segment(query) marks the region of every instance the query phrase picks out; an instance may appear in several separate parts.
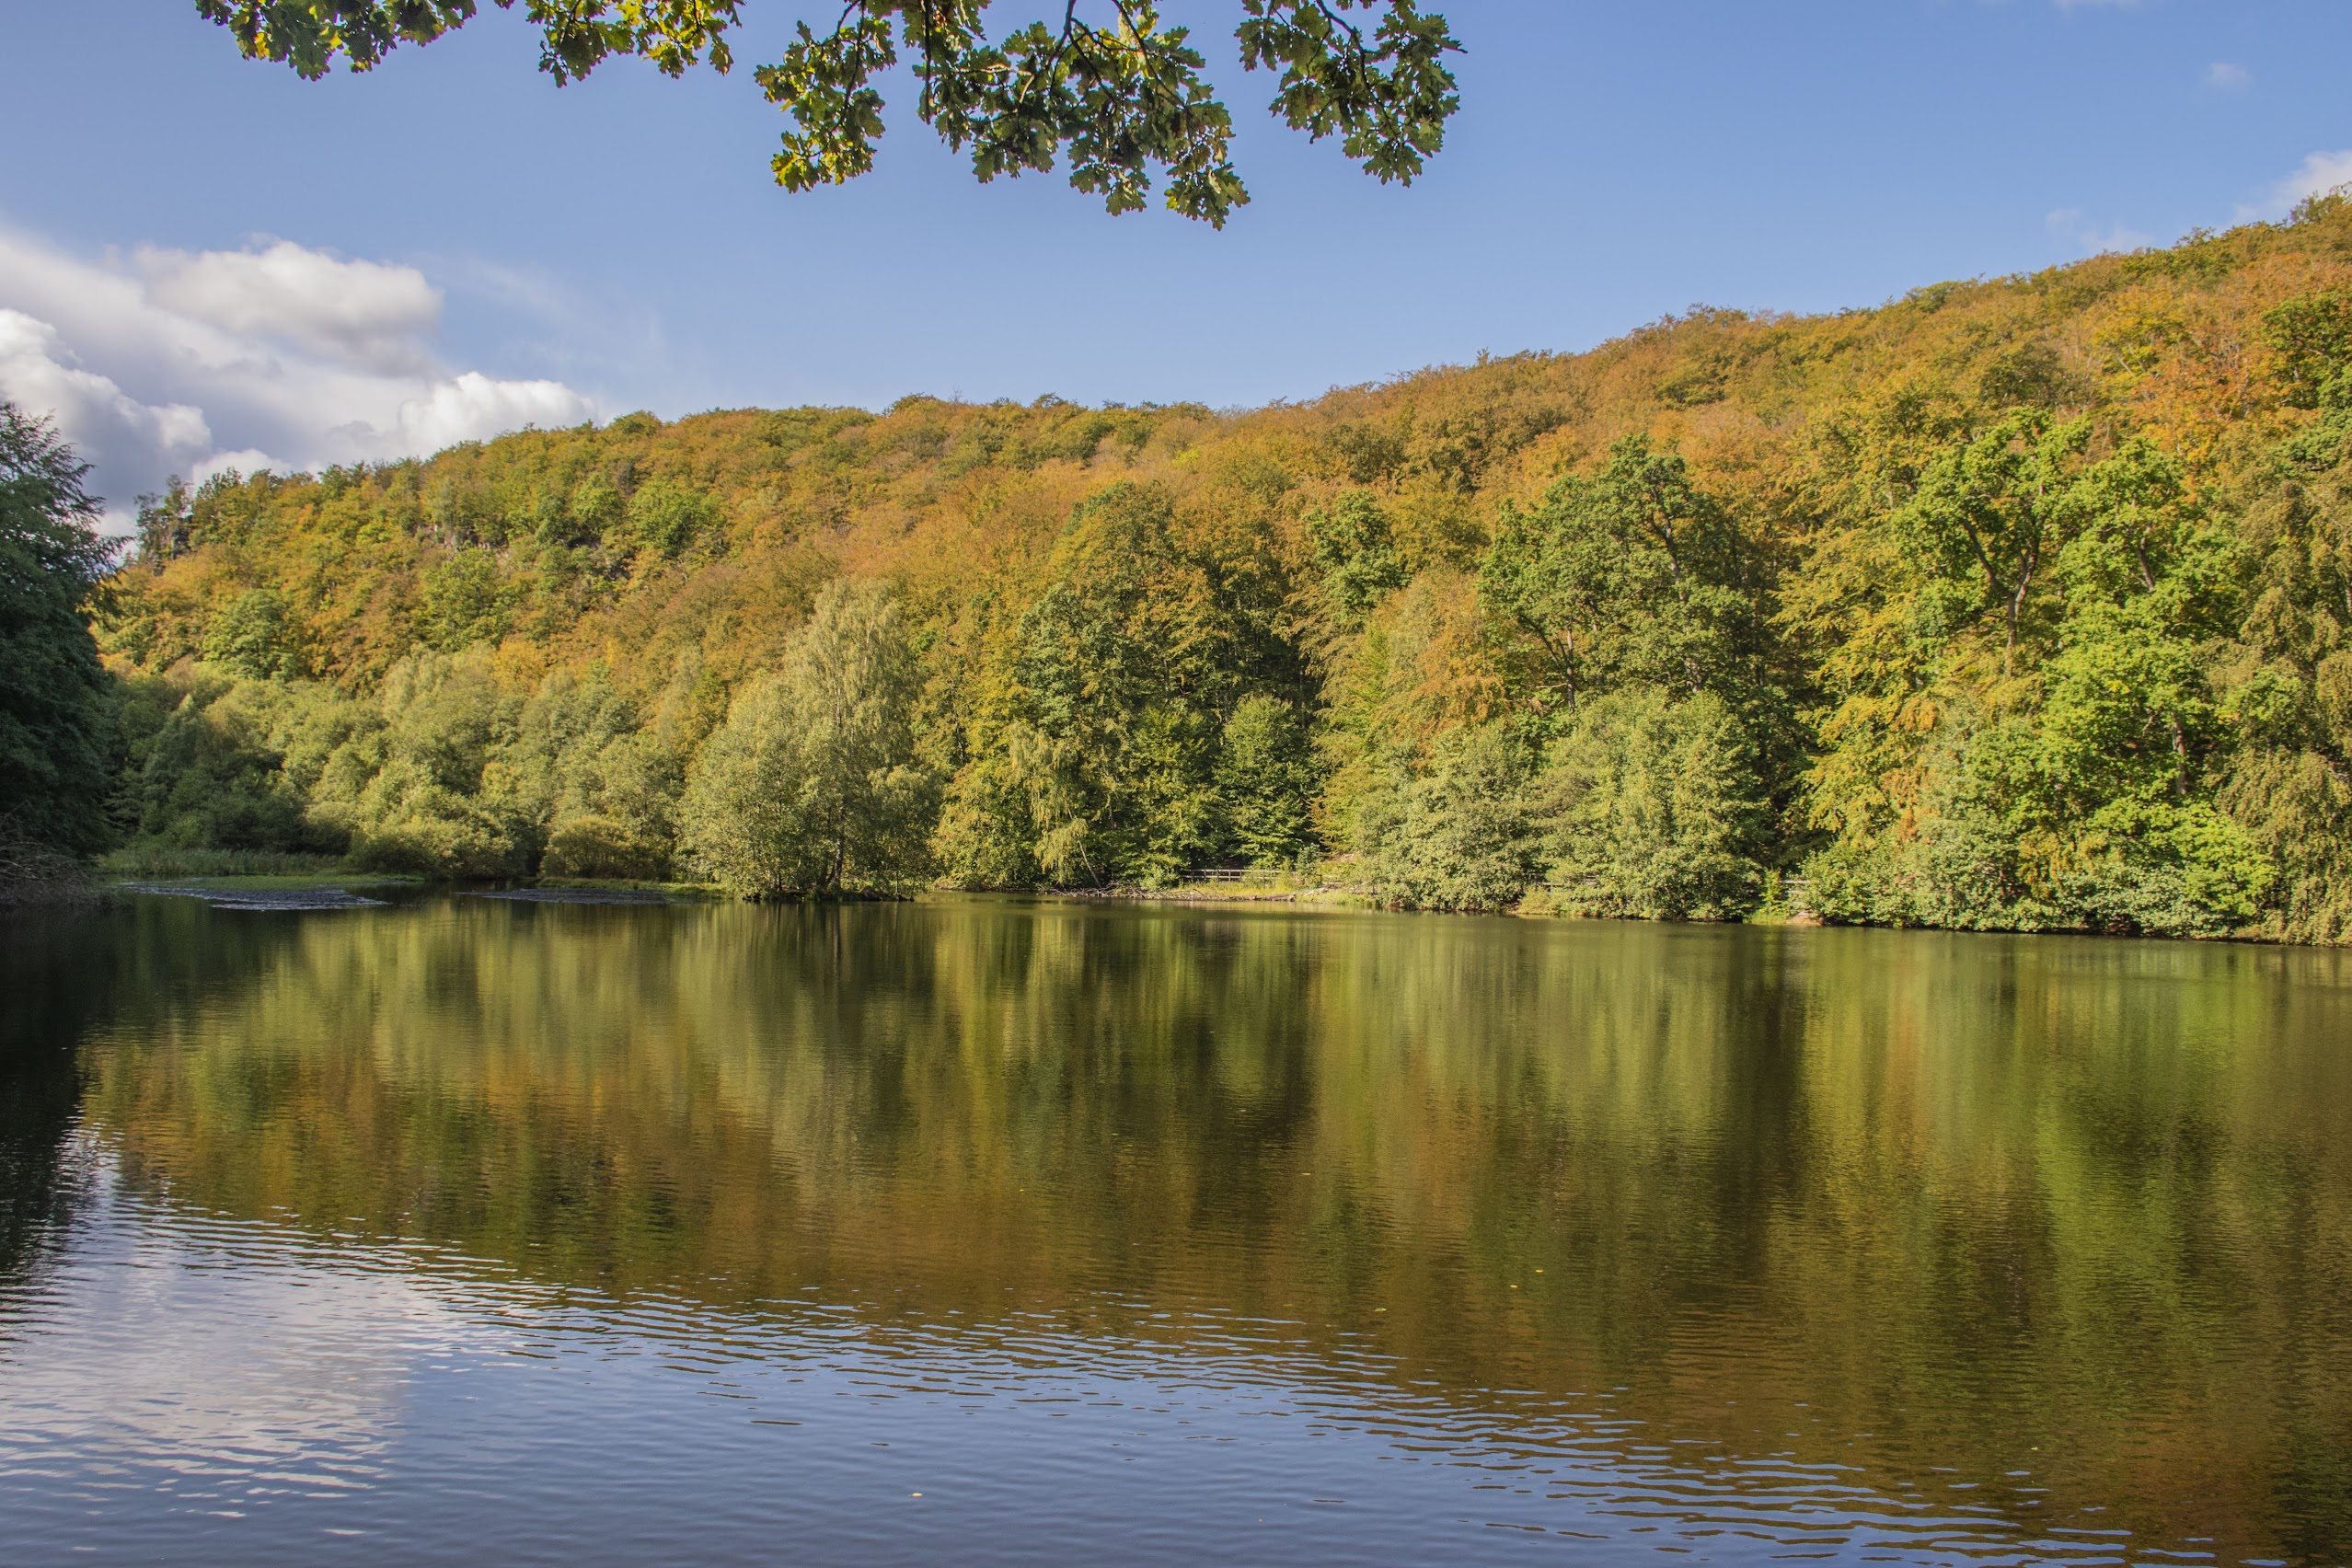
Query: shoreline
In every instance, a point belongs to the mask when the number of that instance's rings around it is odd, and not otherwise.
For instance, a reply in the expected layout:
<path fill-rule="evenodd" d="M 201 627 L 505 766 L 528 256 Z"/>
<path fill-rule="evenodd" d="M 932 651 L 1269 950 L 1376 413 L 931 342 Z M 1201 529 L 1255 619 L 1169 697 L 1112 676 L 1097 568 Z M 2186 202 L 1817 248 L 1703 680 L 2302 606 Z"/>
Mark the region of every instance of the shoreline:
<path fill-rule="evenodd" d="M 342 894 L 332 906 L 383 905 L 390 901 L 369 894 L 439 892 L 519 902 L 622 904 L 720 904 L 738 901 L 715 884 L 606 879 L 502 879 L 476 882 L 429 878 L 413 872 L 309 871 L 144 877 L 92 875 L 39 885 L 29 894 L 0 886 L 0 912 L 101 905 L 129 894 L 194 896 L 217 894 L 238 907 L 309 907 L 306 895 Z M 1163 888 L 975 889 L 936 886 L 914 894 L 1002 894 L 1078 902 L 1294 908 L 1411 914 L 1477 914 L 1530 921 L 1577 919 L 1643 924 L 1934 932 L 1977 936 L 2073 937 L 2131 941 L 2174 941 L 2338 952 L 2352 945 L 2297 942 L 2254 931 L 2176 935 L 2085 928 L 1969 928 L 1826 921 L 1809 911 L 1760 910 L 1736 920 L 1651 921 L 1635 917 L 1576 913 L 1533 897 L 1489 911 L 1413 910 L 1387 905 L 1362 886 L 1328 882 L 1291 887 L 1215 882 L 1185 882 Z M 807 902 L 848 904 L 876 902 L 869 897 L 847 896 Z"/>

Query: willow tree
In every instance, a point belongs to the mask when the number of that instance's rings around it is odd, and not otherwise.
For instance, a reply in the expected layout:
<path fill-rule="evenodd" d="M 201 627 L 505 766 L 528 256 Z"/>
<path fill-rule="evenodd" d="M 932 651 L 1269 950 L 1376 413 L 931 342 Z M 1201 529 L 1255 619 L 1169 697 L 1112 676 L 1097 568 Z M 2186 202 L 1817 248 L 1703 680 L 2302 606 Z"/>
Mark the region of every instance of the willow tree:
<path fill-rule="evenodd" d="M 1232 119 L 1203 75 L 1206 63 L 1183 26 L 1164 26 L 1151 0 L 1069 0 L 1055 17 L 1020 24 L 992 39 L 986 25 L 989 0 L 847 0 L 834 26 L 821 33 L 802 22 L 781 59 L 753 70 L 757 86 L 792 121 L 770 164 L 777 183 L 794 191 L 844 182 L 871 169 L 885 106 L 875 79 L 905 59 L 917 80 L 916 116 L 969 158 L 979 180 L 1053 169 L 1065 156 L 1075 188 L 1101 197 L 1113 214 L 1142 209 L 1159 167 L 1169 209 L 1220 227 L 1249 195 L 1229 157 Z M 1346 155 L 1381 180 L 1409 184 L 1438 149 L 1458 99 L 1444 57 L 1460 50 L 1443 16 L 1421 12 L 1417 0 L 1239 0 L 1235 38 L 1243 67 L 1274 74 L 1273 113 L 1315 140 L 1337 135 Z M 474 19 L 478 0 L 195 0 L 198 13 L 229 29 L 245 56 L 287 63 L 306 79 L 323 76 L 338 60 L 363 73 L 401 44 L 426 44 Z M 525 14 L 542 32 L 541 67 L 562 85 L 616 56 L 639 56 L 673 78 L 699 64 L 728 73 L 744 0 L 524 0 Z"/>
<path fill-rule="evenodd" d="M 780 672 L 739 694 L 724 724 L 705 746 L 688 785 L 681 816 L 682 838 L 695 865 L 719 883 L 748 897 L 775 898 L 903 894 L 920 881 L 927 865 L 926 837 L 937 810 L 936 790 L 916 759 L 912 718 L 920 675 L 897 603 L 879 585 L 836 582 L 820 594 L 810 620 L 793 639 Z"/>

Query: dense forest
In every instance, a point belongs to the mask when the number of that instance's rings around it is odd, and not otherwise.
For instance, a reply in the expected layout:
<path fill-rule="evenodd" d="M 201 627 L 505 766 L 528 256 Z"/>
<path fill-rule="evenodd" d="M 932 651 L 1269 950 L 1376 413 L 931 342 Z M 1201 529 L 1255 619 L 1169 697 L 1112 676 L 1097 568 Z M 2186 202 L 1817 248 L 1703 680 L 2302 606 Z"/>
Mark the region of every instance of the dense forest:
<path fill-rule="evenodd" d="M 690 878 L 767 897 L 972 887 L 1157 887 L 1205 867 L 1288 867 L 1398 906 L 1717 919 L 1789 917 L 1952 927 L 2352 940 L 2352 199 L 2313 200 L 2291 218 L 2021 277 L 1925 287 L 1882 307 L 1802 318 L 1695 307 L 1584 354 L 1501 357 L 1252 411 L 903 399 L 890 409 L 740 410 L 513 435 L 416 461 L 305 475 L 228 475 L 142 501 L 135 552 L 87 596 L 115 760 L 104 825 L 129 868 L 216 851 L 307 853 L 449 876 Z"/>

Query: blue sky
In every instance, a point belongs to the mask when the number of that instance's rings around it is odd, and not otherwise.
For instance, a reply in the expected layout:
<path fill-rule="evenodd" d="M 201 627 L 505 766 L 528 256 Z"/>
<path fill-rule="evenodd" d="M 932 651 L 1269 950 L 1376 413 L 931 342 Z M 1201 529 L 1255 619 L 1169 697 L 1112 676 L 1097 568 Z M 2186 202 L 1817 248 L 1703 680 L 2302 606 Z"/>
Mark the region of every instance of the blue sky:
<path fill-rule="evenodd" d="M 911 115 L 898 115 L 875 174 L 846 189 L 792 197 L 767 182 L 777 120 L 748 75 L 814 6 L 752 0 L 736 74 L 669 82 L 628 61 L 562 90 L 536 74 L 528 28 L 501 12 L 369 74 L 306 85 L 282 68 L 246 63 L 187 0 L 0 0 L 10 46 L 0 59 L 0 105 L 17 154 L 0 165 L 0 393 L 46 408 L 97 457 L 110 497 L 154 483 L 162 471 L 387 455 L 527 421 L 803 401 L 881 406 L 904 394 L 1259 404 L 1491 352 L 1584 348 L 1692 303 L 1807 312 L 1876 302 L 1929 281 L 2023 271 L 2279 212 L 2298 189 L 2352 177 L 2352 6 L 2336 0 L 1437 0 L 1463 40 L 1462 111 L 1425 179 L 1385 188 L 1264 116 L 1268 84 L 1232 64 L 1230 0 L 1169 0 L 1204 42 L 1241 128 L 1237 158 L 1256 199 L 1221 235 L 1159 212 L 1113 220 L 1055 176 L 979 186 Z"/>

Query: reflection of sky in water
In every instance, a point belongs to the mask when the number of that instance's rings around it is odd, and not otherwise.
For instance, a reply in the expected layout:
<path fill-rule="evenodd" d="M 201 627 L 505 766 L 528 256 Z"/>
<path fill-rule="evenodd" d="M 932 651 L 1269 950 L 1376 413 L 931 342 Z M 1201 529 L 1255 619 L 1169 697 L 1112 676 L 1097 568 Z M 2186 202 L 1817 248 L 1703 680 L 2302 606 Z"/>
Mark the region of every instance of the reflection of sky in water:
<path fill-rule="evenodd" d="M 9 1303 L 0 1351 L 0 1542 L 11 1561 L 52 1560 L 86 1546 L 114 1557 L 303 1562 L 341 1541 L 367 1555 L 566 1560 L 1424 1562 L 1647 1560 L 1661 1550 L 1712 1559 L 2011 1561 L 2056 1555 L 2114 1560 L 2096 1530 L 2056 1529 L 2028 1540 L 1955 1484 L 1889 1495 L 1846 1468 L 1644 1439 L 1641 1422 L 1611 1419 L 1606 1389 L 1576 1407 L 1505 1395 L 1474 1410 L 1346 1333 L 1308 1347 L 1280 1322 L 1164 1302 L 1073 1303 L 1049 1313 L 899 1310 L 891 1321 L 815 1295 L 735 1312 L 643 1297 L 625 1302 L 536 1285 L 436 1251 L 298 1235 L 121 1196 L 110 1159 L 86 1141 L 96 1181 L 71 1234 Z"/>

